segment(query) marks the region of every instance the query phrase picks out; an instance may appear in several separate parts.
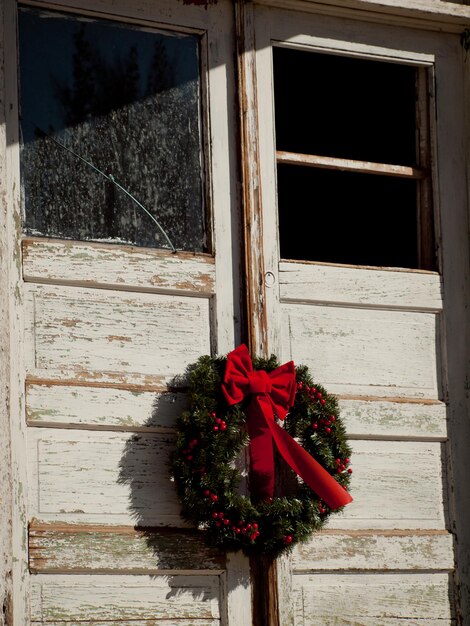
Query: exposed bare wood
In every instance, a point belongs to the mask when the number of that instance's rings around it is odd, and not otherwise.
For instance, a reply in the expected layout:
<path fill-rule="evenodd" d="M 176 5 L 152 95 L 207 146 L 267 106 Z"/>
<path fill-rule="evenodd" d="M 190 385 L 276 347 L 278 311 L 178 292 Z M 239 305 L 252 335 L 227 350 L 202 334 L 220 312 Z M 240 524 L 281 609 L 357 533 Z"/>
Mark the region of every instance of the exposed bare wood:
<path fill-rule="evenodd" d="M 241 161 L 245 244 L 246 318 L 247 323 L 248 345 L 252 355 L 265 356 L 269 355 L 264 256 L 263 213 L 260 177 L 259 151 L 256 54 L 253 5 L 251 1 L 243 0 L 234 0 L 237 46 L 241 147 Z M 280 626 L 279 619 L 276 563 L 271 559 L 253 556 L 250 560 L 251 579 L 253 587 L 252 594 L 253 624 L 257 626 Z"/>
<path fill-rule="evenodd" d="M 31 571 L 37 573 L 102 573 L 107 572 L 160 574 L 167 571 L 171 575 L 192 570 L 214 574 L 215 569 L 221 574 L 225 566 L 225 555 L 207 547 L 200 533 L 195 530 L 151 529 L 142 529 L 124 526 L 44 524 L 32 521 L 29 531 L 29 561 Z"/>
<path fill-rule="evenodd" d="M 144 249 L 127 246 L 31 238 L 22 241 L 24 280 L 32 282 L 64 284 L 122 290 L 133 290 L 157 292 L 181 292 L 208 297 L 214 293 L 215 285 L 215 269 L 214 260 L 210 255 L 181 252 L 174 254 L 158 250 Z"/>
<path fill-rule="evenodd" d="M 141 377 L 135 376 L 131 378 L 140 382 L 114 382 L 108 379 L 101 380 L 97 380 L 99 377 L 90 373 L 87 378 L 85 371 L 76 378 L 63 378 L 59 379 L 52 377 L 46 377 L 42 378 L 31 375 L 26 376 L 26 386 L 41 386 L 50 388 L 62 386 L 69 387 L 86 387 L 92 389 L 109 389 L 124 390 L 137 393 L 146 392 L 163 393 L 169 390 L 177 392 L 184 391 L 185 387 L 174 386 L 169 384 L 173 379 L 169 377 Z"/>
<path fill-rule="evenodd" d="M 345 171 L 403 178 L 420 179 L 425 177 L 426 173 L 423 169 L 405 166 L 389 164 L 369 162 L 325 156 L 296 153 L 276 150 L 276 158 L 278 164 L 284 164 Z"/>
<path fill-rule="evenodd" d="M 267 356 L 269 351 L 267 343 L 267 322 L 265 304 L 265 274 L 263 250 L 263 222 L 259 164 L 258 114 L 256 80 L 256 58 L 253 16 L 253 6 L 250 0 L 235 0 L 235 7 L 239 90 L 240 124 L 242 159 L 242 178 L 245 245 L 245 266 L 248 344 L 252 354 Z"/>
<path fill-rule="evenodd" d="M 12 286 L 14 279 L 11 264 L 11 214 L 5 167 L 6 162 L 7 140 L 5 121 L 5 74 L 0 71 L 0 235 L 0 259 L 2 267 L 0 274 L 0 399 L 0 431 L 2 435 L 0 439 L 0 608 L 0 626 L 11 626 L 12 622 L 12 517 L 13 492 L 11 453 L 10 401 L 10 362 L 11 358 L 10 345 L 11 325 L 10 314 Z M 5 66 L 4 35 L 0 39 L 0 68 Z M 5 27 L 4 4 L 0 4 L 0 31 L 2 35 Z"/>

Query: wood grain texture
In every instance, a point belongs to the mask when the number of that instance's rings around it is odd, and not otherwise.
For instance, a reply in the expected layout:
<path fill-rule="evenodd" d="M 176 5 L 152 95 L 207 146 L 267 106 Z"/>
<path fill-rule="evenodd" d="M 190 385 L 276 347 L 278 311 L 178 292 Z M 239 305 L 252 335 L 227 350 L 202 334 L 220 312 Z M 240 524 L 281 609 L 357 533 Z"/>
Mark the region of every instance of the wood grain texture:
<path fill-rule="evenodd" d="M 39 376 L 46 374 L 78 379 L 123 382 L 139 378 L 144 382 L 161 382 L 161 378 L 182 375 L 187 365 L 197 360 L 201 354 L 210 354 L 210 312 L 208 299 L 158 294 L 135 294 L 57 286 L 32 286 L 28 292 L 28 337 L 31 350 L 29 357 L 29 371 Z"/>
<path fill-rule="evenodd" d="M 187 398 L 185 393 L 165 391 L 158 392 L 95 387 L 26 383 L 26 414 L 29 426 L 45 426 L 106 429 L 115 430 L 166 430 L 174 428 L 176 418 L 187 405 Z"/>
<path fill-rule="evenodd" d="M 195 530 L 137 530 L 132 527 L 118 526 L 97 526 L 53 524 L 43 524 L 33 521 L 29 529 L 29 560 L 30 570 L 35 573 L 101 573 L 105 572 L 159 574 L 163 572 L 185 571 L 192 570 L 197 571 L 218 570 L 220 574 L 225 566 L 225 556 L 216 550 L 208 548 L 201 535 Z"/>
<path fill-rule="evenodd" d="M 330 392 L 344 394 L 438 398 L 438 391 L 436 355 L 438 351 L 438 326 L 435 314 L 398 311 L 388 311 L 293 304 L 283 304 L 283 361 L 293 359 L 295 363 L 308 365 L 315 379 L 322 382 Z"/>
<path fill-rule="evenodd" d="M 30 493 L 31 515 L 42 520 L 58 520 L 70 522 L 108 523 L 145 526 L 186 526 L 179 515 L 180 507 L 174 486 L 169 474 L 169 456 L 174 444 L 174 436 L 165 434 L 140 434 L 112 433 L 97 431 L 63 430 L 42 428 L 30 430 L 29 445 Z"/>
<path fill-rule="evenodd" d="M 345 422 L 348 436 L 355 438 L 367 438 L 410 439 L 443 441 L 447 440 L 447 430 L 446 407 L 443 403 L 427 404 L 393 401 L 370 400 L 341 398 L 339 401 L 340 413 Z"/>
<path fill-rule="evenodd" d="M 41 575 L 32 577 L 31 601 L 32 621 L 41 623 L 58 622 L 84 622 L 89 623 L 128 620 L 134 623 L 146 620 L 155 620 L 159 625 L 161 620 L 180 624 L 180 619 L 185 626 L 194 623 L 219 624 L 219 576 L 110 576 L 106 575 L 85 577 L 77 575 Z"/>
<path fill-rule="evenodd" d="M 361 268 L 350 266 L 339 266 L 324 264 L 281 261 L 279 265 L 280 294 L 282 301 L 315 302 L 333 303 L 385 308 L 401 308 L 409 310 L 422 310 L 439 311 L 443 308 L 441 278 L 437 273 L 390 270 L 375 268 Z"/>
<path fill-rule="evenodd" d="M 293 555 L 293 571 L 344 570 L 409 570 L 413 571 L 426 570 L 453 570 L 454 564 L 452 553 L 452 535 L 445 532 L 441 533 L 404 531 L 400 533 L 372 531 L 359 531 L 355 533 L 333 533 L 326 531 L 316 534 L 308 543 L 296 545 Z"/>
<path fill-rule="evenodd" d="M 180 252 L 176 254 L 156 250 L 92 243 L 26 238 L 22 243 L 24 281 L 32 282 L 68 284 L 80 285 L 86 287 L 103 287 L 107 289 L 127 289 L 143 291 L 179 291 L 208 297 L 214 293 L 215 271 L 214 259 L 208 255 Z"/>
<path fill-rule="evenodd" d="M 415 179 L 421 179 L 426 176 L 426 172 L 420 168 L 399 165 L 380 163 L 319 155 L 307 154 L 277 150 L 276 155 L 277 163 L 310 167 L 371 174 Z"/>
<path fill-rule="evenodd" d="M 445 529 L 445 512 L 444 507 L 445 497 L 442 472 L 441 443 L 374 441 L 351 441 L 353 452 L 351 457 L 353 472 L 350 492 L 355 499 L 342 512 L 330 517 L 327 528 L 346 529 L 416 529 Z"/>
<path fill-rule="evenodd" d="M 449 578 L 447 574 L 400 574 L 373 575 L 369 574 L 355 575 L 340 574 L 328 575 L 294 575 L 294 584 L 295 622 L 296 626 L 379 626 L 417 626 L 422 623 L 428 626 L 449 626 L 456 623 L 452 617 L 449 596 Z"/>

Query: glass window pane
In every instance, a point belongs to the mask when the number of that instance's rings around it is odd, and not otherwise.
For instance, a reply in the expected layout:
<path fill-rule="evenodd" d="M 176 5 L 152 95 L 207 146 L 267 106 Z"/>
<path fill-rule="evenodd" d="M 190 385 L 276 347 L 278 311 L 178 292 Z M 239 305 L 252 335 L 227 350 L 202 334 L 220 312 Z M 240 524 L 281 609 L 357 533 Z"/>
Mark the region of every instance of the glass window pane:
<path fill-rule="evenodd" d="M 105 20 L 97 20 L 24 8 L 19 13 L 22 142 L 21 161 L 25 231 L 30 234 L 85 240 L 120 242 L 141 246 L 168 248 L 168 242 L 141 205 L 160 223 L 176 248 L 201 252 L 207 249 L 204 217 L 200 96 L 199 37 L 150 30 Z M 123 189 L 139 202 L 134 201 Z"/>

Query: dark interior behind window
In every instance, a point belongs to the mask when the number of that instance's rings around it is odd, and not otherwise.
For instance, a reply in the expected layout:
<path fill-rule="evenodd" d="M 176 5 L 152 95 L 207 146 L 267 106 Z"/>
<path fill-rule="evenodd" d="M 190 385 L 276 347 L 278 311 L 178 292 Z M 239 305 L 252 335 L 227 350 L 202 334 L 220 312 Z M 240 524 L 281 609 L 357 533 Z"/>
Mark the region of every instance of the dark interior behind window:
<path fill-rule="evenodd" d="M 422 268 L 420 247 L 421 227 L 420 196 L 423 184 L 429 184 L 430 174 L 419 161 L 418 136 L 427 130 L 419 127 L 417 86 L 418 69 L 412 66 L 278 47 L 273 48 L 274 71 L 278 201 L 281 257 L 287 259 L 378 266 Z M 398 176 L 389 172 L 371 174 L 368 168 L 376 163 L 378 167 L 399 166 L 404 171 Z M 316 156 L 325 157 L 326 164 L 312 161 Z M 288 163 L 293 156 L 299 161 L 296 165 Z M 350 160 L 354 160 L 353 171 L 348 170 Z"/>

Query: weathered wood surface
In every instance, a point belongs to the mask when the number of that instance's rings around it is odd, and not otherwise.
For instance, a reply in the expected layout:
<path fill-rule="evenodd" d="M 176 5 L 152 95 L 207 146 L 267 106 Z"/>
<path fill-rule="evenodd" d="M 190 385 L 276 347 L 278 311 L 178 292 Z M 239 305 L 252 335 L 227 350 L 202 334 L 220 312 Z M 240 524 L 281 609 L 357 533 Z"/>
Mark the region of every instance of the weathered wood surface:
<path fill-rule="evenodd" d="M 422 403 L 418 402 L 396 401 L 374 399 L 358 399 L 340 398 L 339 403 L 341 417 L 344 419 L 349 438 L 373 438 L 396 439 L 404 440 L 408 439 L 443 441 L 447 440 L 447 428 L 446 407 L 443 403 L 437 402 Z"/>
<path fill-rule="evenodd" d="M 103 287 L 107 289 L 120 289 L 146 291 L 180 291 L 207 297 L 213 294 L 215 289 L 215 267 L 214 260 L 210 255 L 180 252 L 176 254 L 156 250 L 92 243 L 27 238 L 22 243 L 24 279 L 29 282 L 70 284 L 88 287 Z"/>
<path fill-rule="evenodd" d="M 296 304 L 283 304 L 283 361 L 293 359 L 295 363 L 308 365 L 313 376 L 334 393 L 385 396 L 421 397 L 437 399 L 439 394 L 436 355 L 438 336 L 438 322 L 436 314 L 399 311 L 386 311 L 327 306 L 320 306 Z"/>
<path fill-rule="evenodd" d="M 195 622 L 201 624 L 219 624 L 220 611 L 219 606 L 219 594 L 220 580 L 219 576 L 114 576 L 104 575 L 84 577 L 79 575 L 39 575 L 32 578 L 31 602 L 32 620 L 40 623 L 81 622 L 91 623 L 132 621 L 133 624 L 146 620 L 154 620 L 158 625 L 162 623 L 191 625 Z"/>
<path fill-rule="evenodd" d="M 37 573 L 76 573 L 80 572 L 95 573 L 111 572 L 157 574 L 174 571 L 187 571 L 218 570 L 220 574 L 225 566 L 225 555 L 206 546 L 202 536 L 195 530 L 138 530 L 128 526 L 97 526 L 50 524 L 43 524 L 33 521 L 29 529 L 29 563 L 31 571 Z"/>
<path fill-rule="evenodd" d="M 202 354 L 210 354 L 210 308 L 208 299 L 160 294 L 134 294 L 59 286 L 36 286 L 28 290 L 27 308 L 29 359 L 29 371 L 39 377 L 58 377 L 105 382 L 131 382 L 135 379 L 143 383 L 161 384 L 163 377 L 170 377 L 184 374 L 185 368 Z"/>
<path fill-rule="evenodd" d="M 452 571 L 454 566 L 452 551 L 452 535 L 445 531 L 400 531 L 371 531 L 341 532 L 323 531 L 313 537 L 308 543 L 298 544 L 294 550 L 292 563 L 294 571 L 345 570 L 408 570 L 417 571 L 421 570 Z"/>
<path fill-rule="evenodd" d="M 54 429 L 36 429 L 30 431 L 29 446 L 31 515 L 44 520 L 60 520 L 72 522 L 109 523 L 148 526 L 185 526 L 179 515 L 180 507 L 174 486 L 169 474 L 169 456 L 174 444 L 174 436 L 167 434 L 140 434 L 112 433 L 97 431 L 65 431 Z"/>
<path fill-rule="evenodd" d="M 305 626 L 417 626 L 422 624 L 428 626 L 449 626 L 456 623 L 452 617 L 449 596 L 449 574 L 420 574 L 390 573 L 380 575 L 366 574 L 294 575 L 295 625 Z"/>
<path fill-rule="evenodd" d="M 187 398 L 184 393 L 167 391 L 145 391 L 138 389 L 122 389 L 60 384 L 51 381 L 40 384 L 26 381 L 26 413 L 28 424 L 34 426 L 138 431 L 143 429 L 149 431 L 168 430 L 174 428 L 176 418 L 187 405 Z M 441 402 L 429 403 L 385 400 L 339 398 L 340 411 L 350 437 L 357 438 L 410 439 L 445 441 L 447 436 L 446 406 Z"/>
<path fill-rule="evenodd" d="M 132 435 L 116 432 L 64 430 L 41 428 L 30 432 L 29 445 L 31 514 L 39 519 L 86 523 L 138 524 L 144 526 L 183 526 L 174 486 L 169 477 L 168 460 L 175 439 L 169 434 L 143 433 Z M 329 523 L 332 528 L 418 528 L 441 529 L 445 527 L 440 442 L 353 441 L 353 480 L 351 489 L 355 500 L 342 513 L 332 517 Z"/>
<path fill-rule="evenodd" d="M 376 306 L 382 308 L 398 308 L 412 310 L 439 311 L 443 308 L 441 278 L 437 273 L 417 271 L 401 271 L 396 269 L 386 270 L 385 269 L 335 265 L 309 262 L 288 262 L 282 261 L 279 265 L 280 297 L 282 301 L 289 301 L 346 304 L 351 304 L 370 307 Z"/>
<path fill-rule="evenodd" d="M 371 22 L 376 25 L 386 25 L 412 26 L 422 29 L 460 34 L 464 28 L 470 24 L 470 12 L 463 2 L 453 2 L 437 0 L 347 0 L 339 5 L 323 0 L 256 0 L 257 4 L 265 5 L 298 11 L 313 13 L 318 17 L 324 15 L 339 18 L 347 18 L 357 21 L 360 29 L 360 21 Z"/>
<path fill-rule="evenodd" d="M 319 155 L 307 154 L 277 150 L 276 153 L 276 159 L 278 164 L 285 164 L 336 170 L 371 174 L 416 179 L 421 179 L 426 176 L 426 172 L 422 168 L 357 160 Z"/>
<path fill-rule="evenodd" d="M 351 490 L 354 500 L 342 512 L 330 517 L 328 524 L 328 528 L 353 529 L 416 529 L 445 529 L 446 512 L 444 508 L 445 498 L 442 470 L 441 443 L 431 442 L 352 441 L 352 464 L 353 472 Z"/>
<path fill-rule="evenodd" d="M 144 429 L 148 431 L 168 430 L 175 427 L 175 419 L 187 405 L 187 394 L 167 391 L 162 392 L 81 386 L 60 385 L 48 383 L 38 384 L 26 384 L 26 417 L 30 426 L 46 426 L 106 429 L 115 430 L 134 430 Z"/>
<path fill-rule="evenodd" d="M 48 524 L 33 522 L 29 529 L 30 569 L 36 573 L 102 573 L 106 572 L 160 574 L 173 570 L 181 571 L 224 570 L 225 558 L 222 554 L 206 546 L 201 536 L 195 530 L 177 531 L 152 529 L 147 531 L 121 526 L 107 526 Z M 308 543 L 298 545 L 293 552 L 292 569 L 297 572 L 347 570 L 368 570 L 453 571 L 452 536 L 445 531 L 330 531 L 326 530 L 316 534 Z"/>

